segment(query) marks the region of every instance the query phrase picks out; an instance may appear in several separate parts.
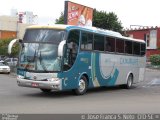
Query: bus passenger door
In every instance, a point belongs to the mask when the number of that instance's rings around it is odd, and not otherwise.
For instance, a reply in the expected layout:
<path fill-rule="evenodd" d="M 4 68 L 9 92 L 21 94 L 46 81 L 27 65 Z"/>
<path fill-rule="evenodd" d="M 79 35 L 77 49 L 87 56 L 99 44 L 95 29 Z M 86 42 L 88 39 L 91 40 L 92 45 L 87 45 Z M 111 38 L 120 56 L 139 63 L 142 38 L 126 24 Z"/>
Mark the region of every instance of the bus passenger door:
<path fill-rule="evenodd" d="M 70 30 L 68 37 L 66 45 L 66 51 L 64 57 L 64 65 L 63 69 L 66 70 L 70 69 L 73 65 L 74 64 L 77 57 L 78 50 L 79 46 L 79 37 L 80 31 L 78 30 L 72 30 L 71 32 Z"/>

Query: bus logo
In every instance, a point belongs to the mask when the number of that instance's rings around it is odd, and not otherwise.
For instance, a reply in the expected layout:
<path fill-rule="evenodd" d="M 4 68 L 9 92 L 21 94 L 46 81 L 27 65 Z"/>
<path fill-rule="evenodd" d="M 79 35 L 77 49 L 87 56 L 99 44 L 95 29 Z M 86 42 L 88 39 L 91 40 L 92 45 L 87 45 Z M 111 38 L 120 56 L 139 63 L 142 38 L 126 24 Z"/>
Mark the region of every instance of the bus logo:
<path fill-rule="evenodd" d="M 35 80 L 38 78 L 35 76 L 32 78 Z"/>

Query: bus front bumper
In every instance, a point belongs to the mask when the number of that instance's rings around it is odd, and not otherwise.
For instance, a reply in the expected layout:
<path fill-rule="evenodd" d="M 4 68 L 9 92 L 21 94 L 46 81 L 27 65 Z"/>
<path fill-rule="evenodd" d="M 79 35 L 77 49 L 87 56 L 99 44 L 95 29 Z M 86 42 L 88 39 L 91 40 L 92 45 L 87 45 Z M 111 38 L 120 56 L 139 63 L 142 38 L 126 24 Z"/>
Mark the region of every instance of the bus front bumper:
<path fill-rule="evenodd" d="M 18 86 L 27 87 L 36 88 L 45 89 L 58 90 L 56 91 L 61 90 L 62 90 L 61 83 L 61 79 L 57 78 L 55 78 L 52 80 L 41 81 L 39 80 L 40 81 L 34 80 L 30 80 L 17 77 L 17 82 Z"/>

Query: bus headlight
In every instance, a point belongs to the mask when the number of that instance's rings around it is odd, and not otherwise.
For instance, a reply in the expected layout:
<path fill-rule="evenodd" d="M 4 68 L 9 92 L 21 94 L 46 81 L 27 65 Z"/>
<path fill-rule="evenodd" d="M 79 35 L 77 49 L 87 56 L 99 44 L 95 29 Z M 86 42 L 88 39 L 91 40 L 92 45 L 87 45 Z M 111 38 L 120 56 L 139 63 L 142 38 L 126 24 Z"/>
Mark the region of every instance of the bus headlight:
<path fill-rule="evenodd" d="M 18 74 L 17 79 L 24 79 L 24 76 L 19 75 Z"/>
<path fill-rule="evenodd" d="M 55 89 L 61 89 L 61 79 L 57 78 L 50 78 L 46 80 L 50 81 L 48 82 L 52 82 L 52 88 Z"/>
<path fill-rule="evenodd" d="M 47 80 L 51 82 L 54 82 L 58 84 L 60 83 L 60 79 L 58 78 L 48 78 Z"/>

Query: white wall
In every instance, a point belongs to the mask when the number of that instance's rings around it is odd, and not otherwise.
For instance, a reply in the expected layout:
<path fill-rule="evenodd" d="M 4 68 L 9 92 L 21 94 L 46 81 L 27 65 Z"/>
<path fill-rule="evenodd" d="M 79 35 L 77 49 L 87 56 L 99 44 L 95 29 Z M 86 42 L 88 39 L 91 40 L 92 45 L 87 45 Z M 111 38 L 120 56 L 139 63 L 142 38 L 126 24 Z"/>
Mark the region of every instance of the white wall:
<path fill-rule="evenodd" d="M 22 39 L 25 31 L 26 27 L 31 25 L 33 24 L 28 24 L 18 23 L 18 18 L 17 17 L 9 16 L 0 16 L 0 30 L 9 31 L 13 31 L 17 32 L 17 38 Z"/>
<path fill-rule="evenodd" d="M 18 18 L 16 17 L 4 16 L 0 16 L 0 30 L 11 31 L 16 31 L 17 29 L 17 25 L 18 23 L 17 22 Z"/>

